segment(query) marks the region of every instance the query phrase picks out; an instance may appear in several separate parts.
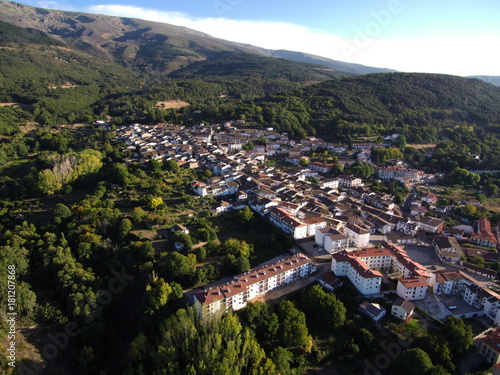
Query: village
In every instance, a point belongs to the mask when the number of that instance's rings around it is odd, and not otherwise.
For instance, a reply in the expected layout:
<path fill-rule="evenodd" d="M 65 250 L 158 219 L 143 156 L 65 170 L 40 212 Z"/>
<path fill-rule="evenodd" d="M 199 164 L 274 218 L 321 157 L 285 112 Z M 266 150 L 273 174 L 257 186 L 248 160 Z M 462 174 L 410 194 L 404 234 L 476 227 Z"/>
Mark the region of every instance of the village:
<path fill-rule="evenodd" d="M 467 318 L 478 317 L 485 326 L 500 326 L 500 295 L 495 281 L 497 272 L 464 260 L 477 257 L 497 261 L 498 240 L 488 218 L 480 218 L 476 224 L 467 222 L 450 228 L 444 219 L 450 207 L 439 205 L 435 193 L 416 189 L 422 186 L 431 186 L 440 176 L 409 168 L 399 159 L 389 166 L 373 167 L 379 180 L 395 180 L 408 187 L 411 194 L 398 206 L 393 195 L 374 192 L 361 179 L 351 175 L 332 175 L 335 163 L 311 160 L 311 152 L 325 152 L 337 156 L 338 164 L 346 167 L 358 162 L 369 163 L 372 148 L 385 146 L 369 142 L 353 143 L 350 151 L 346 145 L 330 143 L 314 137 L 294 141 L 285 134 L 277 134 L 270 128 L 265 130 L 245 128 L 245 122 L 241 120 L 223 124 L 205 125 L 189 128 L 165 124 L 122 127 L 116 130 L 117 139 L 125 144 L 131 155 L 129 161 L 144 162 L 151 160 L 176 160 L 179 166 L 210 171 L 206 178 L 192 181 L 191 192 L 203 198 L 214 198 L 212 216 L 247 207 L 296 240 L 293 254 L 268 262 L 237 276 L 230 281 L 212 285 L 193 294 L 192 301 L 199 314 L 214 314 L 243 308 L 251 301 L 304 279 L 318 282 L 331 292 L 341 287 L 346 277 L 366 299 L 360 305 L 360 310 L 374 321 L 380 320 L 387 312 L 379 304 L 369 302 L 373 298 L 396 294 L 390 313 L 404 321 L 409 320 L 417 306 L 435 319 L 443 320 L 448 316 Z M 486 343 L 493 339 L 500 340 L 500 336 L 495 332 L 482 340 L 480 354 L 493 364 L 500 361 L 500 350 L 496 347 L 494 356 Z M 454 204 L 478 206 L 481 202 L 471 199 Z M 317 272 L 324 269 L 328 262 L 328 272 Z M 277 164 L 288 166 L 281 169 Z"/>

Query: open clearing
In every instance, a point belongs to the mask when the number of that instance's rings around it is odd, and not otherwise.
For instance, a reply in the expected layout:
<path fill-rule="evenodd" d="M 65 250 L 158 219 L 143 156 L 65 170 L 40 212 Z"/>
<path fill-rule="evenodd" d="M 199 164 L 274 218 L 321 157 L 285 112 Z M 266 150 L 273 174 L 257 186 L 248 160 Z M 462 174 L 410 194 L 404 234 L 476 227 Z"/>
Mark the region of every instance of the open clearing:
<path fill-rule="evenodd" d="M 25 110 L 29 110 L 31 106 L 28 104 L 13 102 L 2 102 L 4 103 L 0 103 L 0 107 L 8 107 L 17 108 L 21 108 Z"/>
<path fill-rule="evenodd" d="M 190 104 L 179 99 L 175 99 L 175 100 L 162 101 L 158 101 L 155 106 L 155 108 L 167 109 L 176 108 L 181 108 L 189 105 Z"/>
<path fill-rule="evenodd" d="M 410 147 L 412 147 L 416 149 L 434 149 L 436 146 L 436 144 L 408 144 L 405 146 Z"/>
<path fill-rule="evenodd" d="M 47 87 L 51 89 L 64 88 L 70 88 L 77 87 L 78 85 L 67 82 L 65 84 L 59 85 L 52 85 Z"/>

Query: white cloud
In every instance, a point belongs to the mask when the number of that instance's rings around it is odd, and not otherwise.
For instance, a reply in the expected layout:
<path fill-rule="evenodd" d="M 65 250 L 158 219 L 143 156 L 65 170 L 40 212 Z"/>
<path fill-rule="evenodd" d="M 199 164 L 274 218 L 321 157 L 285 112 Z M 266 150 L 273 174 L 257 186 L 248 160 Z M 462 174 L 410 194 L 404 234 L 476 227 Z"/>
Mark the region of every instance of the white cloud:
<path fill-rule="evenodd" d="M 31 0 L 27 0 L 23 3 L 37 7 L 48 9 L 61 10 L 61 9 L 69 11 L 79 11 L 74 6 L 67 3 L 54 0 L 41 0 L 35 1 Z"/>
<path fill-rule="evenodd" d="M 500 75 L 498 63 L 500 52 L 495 46 L 500 45 L 500 40 L 492 39 L 409 41 L 378 40 L 376 34 L 371 38 L 361 34 L 354 40 L 347 40 L 337 35 L 321 33 L 302 26 L 281 22 L 266 22 L 250 20 L 238 21 L 225 18 L 195 18 L 180 12 L 164 11 L 124 5 L 96 5 L 86 8 L 87 12 L 125 17 L 138 18 L 192 28 L 216 37 L 236 42 L 245 43 L 269 49 L 284 49 L 309 53 L 338 60 L 372 66 L 389 68 L 404 71 L 446 73 L 460 75 L 472 75 L 477 74 Z"/>

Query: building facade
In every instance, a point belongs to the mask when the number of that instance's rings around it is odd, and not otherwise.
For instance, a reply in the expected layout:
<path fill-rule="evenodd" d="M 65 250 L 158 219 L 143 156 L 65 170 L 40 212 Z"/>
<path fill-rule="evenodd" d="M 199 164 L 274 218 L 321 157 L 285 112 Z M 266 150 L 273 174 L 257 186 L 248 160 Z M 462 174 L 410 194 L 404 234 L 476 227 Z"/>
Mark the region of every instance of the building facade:
<path fill-rule="evenodd" d="M 291 283 L 306 277 L 317 270 L 311 260 L 302 254 L 297 254 L 272 263 L 255 268 L 234 277 L 232 281 L 214 286 L 194 294 L 193 299 L 194 306 L 199 315 L 225 313 L 230 310 L 238 310 L 245 307 L 249 301 L 264 295 L 272 290 Z"/>

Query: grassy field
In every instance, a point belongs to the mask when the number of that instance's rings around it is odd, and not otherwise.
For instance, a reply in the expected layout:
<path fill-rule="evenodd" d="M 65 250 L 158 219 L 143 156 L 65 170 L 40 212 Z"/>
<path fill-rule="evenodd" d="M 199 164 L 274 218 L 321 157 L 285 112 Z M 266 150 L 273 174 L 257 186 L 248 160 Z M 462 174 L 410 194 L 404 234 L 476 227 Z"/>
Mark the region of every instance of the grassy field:
<path fill-rule="evenodd" d="M 158 101 L 155 106 L 155 108 L 166 109 L 177 108 L 175 109 L 180 108 L 187 106 L 191 105 L 190 104 L 181 100 L 177 99 L 173 100 L 163 101 Z"/>
<path fill-rule="evenodd" d="M 3 165 L 0 170 L 0 174 L 9 176 L 13 178 L 19 177 L 25 174 L 25 172 L 29 170 L 29 164 L 34 160 L 28 156 L 23 158 L 18 158 Z"/>

